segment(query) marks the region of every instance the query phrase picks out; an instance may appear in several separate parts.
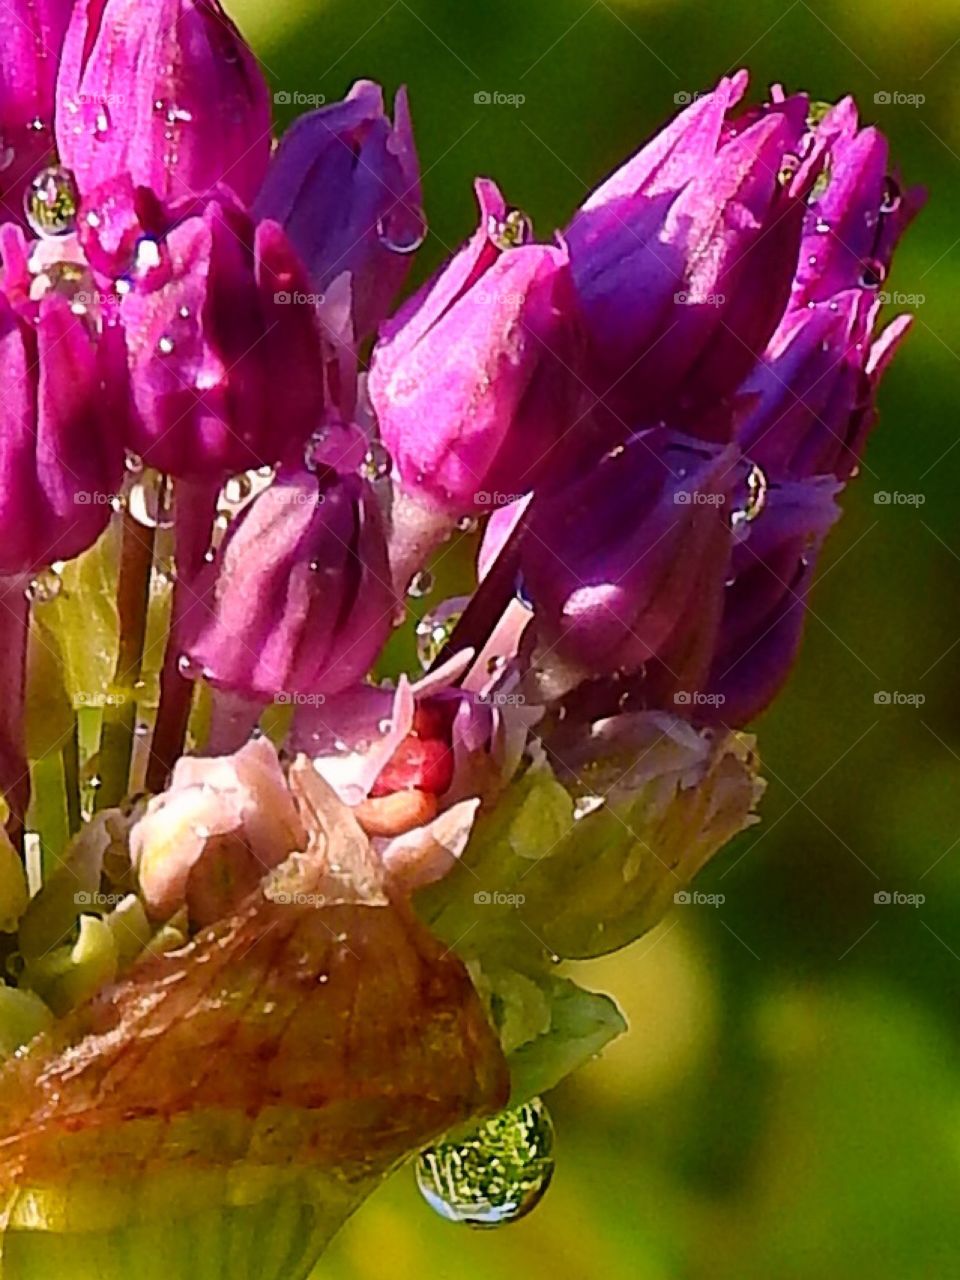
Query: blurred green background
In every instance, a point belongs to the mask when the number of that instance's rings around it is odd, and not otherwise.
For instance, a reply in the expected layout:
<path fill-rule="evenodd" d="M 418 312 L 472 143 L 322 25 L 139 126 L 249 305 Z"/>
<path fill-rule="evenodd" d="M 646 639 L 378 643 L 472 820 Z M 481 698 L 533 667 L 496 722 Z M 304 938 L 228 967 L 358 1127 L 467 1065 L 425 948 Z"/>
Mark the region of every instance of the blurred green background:
<path fill-rule="evenodd" d="M 960 9 L 956 0 L 811 2 L 756 0 L 749 4 L 655 0 L 234 0 L 231 7 L 278 90 L 338 98 L 358 76 L 410 86 L 432 233 L 418 270 L 429 269 L 474 227 L 473 176 L 490 173 L 546 234 L 563 223 L 587 191 L 676 109 L 676 96 L 705 89 L 729 68 L 749 66 L 755 95 L 776 80 L 831 101 L 850 91 L 888 135 L 905 179 L 927 185 L 931 201 L 901 251 L 888 289 L 919 295 L 914 333 L 883 386 L 881 424 L 824 566 L 800 667 L 786 695 L 758 726 L 769 785 L 761 824 L 720 857 L 698 886 L 726 897 L 721 908 L 684 906 L 631 951 L 581 968 L 580 981 L 615 994 L 632 1022 L 631 1032 L 549 1099 L 559 1130 L 557 1175 L 547 1198 L 527 1221 L 493 1233 L 472 1233 L 434 1218 L 404 1171 L 366 1205 L 340 1236 L 317 1273 L 332 1280 L 540 1278 L 566 1280 L 941 1280 L 960 1275 L 960 681 L 960 526 L 957 398 L 960 351 Z M 526 96 L 520 107 L 474 104 L 482 90 Z M 919 906 L 874 901 L 883 892 L 925 895 Z M 875 702 L 879 692 L 923 696 L 922 705 Z M 877 504 L 877 492 L 919 495 L 923 502 Z"/>

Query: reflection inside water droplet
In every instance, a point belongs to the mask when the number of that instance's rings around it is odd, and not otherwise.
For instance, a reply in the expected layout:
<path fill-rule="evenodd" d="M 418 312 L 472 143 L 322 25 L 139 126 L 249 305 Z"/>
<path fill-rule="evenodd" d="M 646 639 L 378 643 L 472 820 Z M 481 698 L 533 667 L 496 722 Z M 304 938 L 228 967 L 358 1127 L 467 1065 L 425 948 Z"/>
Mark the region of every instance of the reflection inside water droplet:
<path fill-rule="evenodd" d="M 394 253 L 401 255 L 412 254 L 420 248 L 427 238 L 428 226 L 425 215 L 421 209 L 397 203 L 378 220 L 376 229 L 378 238 L 385 248 Z"/>
<path fill-rule="evenodd" d="M 512 1110 L 505 1111 L 484 1123 L 471 1136 L 422 1151 L 415 1166 L 417 1185 L 424 1199 L 439 1215 L 451 1221 L 478 1228 L 502 1226 L 518 1220 L 534 1209 L 543 1197 L 553 1176 L 555 1132 L 550 1115 L 541 1099 L 535 1099 Z"/>
<path fill-rule="evenodd" d="M 63 166 L 49 166 L 36 175 L 25 194 L 24 201 L 25 214 L 32 229 L 40 236 L 50 238 L 70 234 L 75 228 L 79 202 L 79 194 L 72 171 Z"/>
<path fill-rule="evenodd" d="M 29 584 L 26 591 L 28 600 L 34 604 L 41 604 L 53 602 L 60 594 L 63 585 L 61 577 L 53 568 L 41 571 Z"/>
<path fill-rule="evenodd" d="M 533 224 L 529 216 L 521 210 L 515 208 L 508 211 L 501 220 L 491 214 L 488 226 L 489 238 L 495 246 L 503 251 L 521 247 L 530 242 L 533 236 Z"/>

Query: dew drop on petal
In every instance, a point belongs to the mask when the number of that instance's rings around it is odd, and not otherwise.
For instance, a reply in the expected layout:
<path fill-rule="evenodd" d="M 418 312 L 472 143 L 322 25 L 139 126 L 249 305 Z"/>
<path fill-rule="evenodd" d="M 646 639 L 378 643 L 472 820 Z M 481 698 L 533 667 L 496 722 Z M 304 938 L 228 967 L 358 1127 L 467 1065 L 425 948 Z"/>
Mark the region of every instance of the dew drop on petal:
<path fill-rule="evenodd" d="M 491 214 L 488 224 L 488 234 L 491 241 L 497 248 L 503 251 L 521 247 L 529 243 L 533 236 L 533 224 L 529 216 L 521 210 L 515 208 L 508 211 L 502 219 Z"/>
<path fill-rule="evenodd" d="M 779 170 L 776 178 L 781 186 L 788 186 L 792 181 L 800 167 L 800 160 L 795 154 L 787 153 L 782 157 Z"/>
<path fill-rule="evenodd" d="M 157 344 L 157 350 L 159 354 L 166 356 L 171 355 L 175 349 L 175 342 L 170 336 L 164 335 L 159 340 Z"/>
<path fill-rule="evenodd" d="M 417 573 L 412 580 L 408 588 L 408 595 L 414 598 L 421 598 L 430 594 L 434 587 L 434 580 L 433 575 L 428 571 L 424 570 Z"/>
<path fill-rule="evenodd" d="M 744 506 L 734 512 L 731 521 L 734 528 L 753 521 L 760 515 L 765 506 L 769 484 L 767 477 L 762 468 L 755 464 L 751 468 L 746 480 L 747 496 Z"/>
<path fill-rule="evenodd" d="M 501 1113 L 485 1122 L 469 1136 L 424 1150 L 415 1164 L 417 1187 L 429 1206 L 446 1220 L 477 1228 L 492 1228 L 520 1220 L 539 1204 L 547 1190 L 554 1171 L 554 1126 L 548 1110 L 539 1098 Z"/>
<path fill-rule="evenodd" d="M 72 171 L 63 166 L 55 165 L 44 169 L 33 179 L 25 194 L 24 201 L 25 214 L 32 229 L 41 237 L 54 238 L 71 234 L 75 229 L 80 196 Z"/>
<path fill-rule="evenodd" d="M 887 271 L 885 265 L 877 259 L 869 259 L 862 264 L 860 282 L 863 287 L 878 290 L 886 278 Z"/>
<path fill-rule="evenodd" d="M 102 141 L 106 138 L 110 131 L 112 122 L 107 106 L 103 104 L 98 109 L 94 127 L 94 136 L 98 141 Z"/>
<path fill-rule="evenodd" d="M 885 182 L 883 194 L 880 206 L 880 213 L 886 215 L 892 214 L 900 207 L 902 197 L 899 186 L 893 178 L 888 177 Z"/>
<path fill-rule="evenodd" d="M 238 506 L 247 500 L 253 491 L 253 482 L 248 474 L 243 473 L 229 478 L 224 485 L 222 495 L 224 503 L 229 506 Z"/>
<path fill-rule="evenodd" d="M 418 656 L 422 666 L 426 670 L 432 666 L 448 642 L 461 616 L 460 611 L 447 612 L 445 616 L 442 610 L 426 615 L 416 626 L 416 639 Z"/>
<path fill-rule="evenodd" d="M 428 225 L 423 210 L 397 203 L 378 220 L 376 230 L 378 238 L 383 246 L 391 252 L 401 255 L 408 255 L 417 251 L 425 242 L 428 232 Z"/>
<path fill-rule="evenodd" d="M 389 475 L 393 464 L 391 456 L 383 444 L 375 440 L 369 447 L 364 457 L 361 467 L 361 474 L 370 481 L 380 480 Z"/>
<path fill-rule="evenodd" d="M 144 528 L 171 528 L 173 523 L 172 514 L 162 501 L 156 485 L 139 480 L 131 486 L 127 503 L 127 508 L 131 517 Z"/>

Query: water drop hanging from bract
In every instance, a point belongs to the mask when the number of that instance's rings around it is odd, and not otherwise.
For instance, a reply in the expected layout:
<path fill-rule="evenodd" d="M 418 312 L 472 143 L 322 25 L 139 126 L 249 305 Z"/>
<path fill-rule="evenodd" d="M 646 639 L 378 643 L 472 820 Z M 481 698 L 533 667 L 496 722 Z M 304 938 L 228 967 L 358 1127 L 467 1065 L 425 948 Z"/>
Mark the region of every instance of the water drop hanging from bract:
<path fill-rule="evenodd" d="M 418 1188 L 429 1206 L 447 1220 L 476 1228 L 492 1228 L 517 1221 L 537 1206 L 546 1192 L 553 1174 L 555 1133 L 552 1119 L 542 1100 L 536 1099 L 489 1119 L 469 1136 L 424 1150 L 418 1158 L 415 1169 Z"/>

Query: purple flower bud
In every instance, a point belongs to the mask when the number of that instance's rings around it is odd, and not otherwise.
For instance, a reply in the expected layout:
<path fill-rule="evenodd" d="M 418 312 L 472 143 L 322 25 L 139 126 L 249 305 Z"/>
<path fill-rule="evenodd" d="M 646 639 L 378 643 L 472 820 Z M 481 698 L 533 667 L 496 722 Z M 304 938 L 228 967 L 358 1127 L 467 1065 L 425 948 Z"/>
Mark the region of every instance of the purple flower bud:
<path fill-rule="evenodd" d="M 569 685 L 588 677 L 635 672 L 655 660 L 673 669 L 679 688 L 696 688 L 710 654 L 722 605 L 724 568 L 731 544 L 729 502 L 734 483 L 735 449 L 704 444 L 665 430 L 640 434 L 604 457 L 596 467 L 557 497 L 532 504 L 522 554 L 524 589 L 534 605 L 534 624 L 544 667 L 557 666 Z"/>
<path fill-rule="evenodd" d="M 721 626 L 707 687 L 711 696 L 703 699 L 704 716 L 737 727 L 753 719 L 771 702 L 786 681 L 798 653 L 807 611 L 807 600 L 822 543 L 841 512 L 834 501 L 842 486 L 830 477 L 822 477 L 770 486 L 762 509 L 733 551 Z"/>
<path fill-rule="evenodd" d="M 357 342 L 371 336 L 385 319 L 426 233 L 419 173 L 406 92 L 401 88 L 396 100 L 394 125 L 385 114 L 382 89 L 370 81 L 359 81 L 344 100 L 299 118 L 284 135 L 255 206 L 256 215 L 280 222 L 306 264 L 315 288 L 322 294 L 337 277 L 347 272 L 351 276 L 353 320 Z"/>
<path fill-rule="evenodd" d="M 875 340 L 870 340 L 881 304 L 865 290 L 848 290 L 827 301 L 790 311 L 762 359 L 741 387 L 748 412 L 738 425 L 738 438 L 745 452 L 772 476 L 800 478 L 832 474 L 845 482 L 857 466 L 864 442 L 875 420 L 874 399 L 879 380 L 911 322 L 908 316 L 899 317 Z"/>
<path fill-rule="evenodd" d="M 116 327 L 107 326 L 98 334 L 87 316 L 76 314 L 67 299 L 51 292 L 34 307 L 14 310 L 5 295 L 0 294 L 0 367 L 3 371 L 3 395 L 0 399 L 0 576 L 27 573 L 80 554 L 96 540 L 111 518 L 111 496 L 118 494 L 124 471 L 123 435 L 128 411 L 122 338 Z"/>
<path fill-rule="evenodd" d="M 269 160 L 271 120 L 269 90 L 253 55 L 216 0 L 78 0 L 65 43 L 58 87 L 57 136 L 61 160 L 75 172 L 82 195 L 120 174 L 129 174 L 135 186 L 148 187 L 167 204 L 223 184 L 249 204 L 259 187 Z"/>
<path fill-rule="evenodd" d="M 885 280 L 897 242 L 925 199 L 920 187 L 903 192 L 889 169 L 888 141 L 875 128 L 859 129 L 856 106 L 849 97 L 828 111 L 816 130 L 829 144 L 829 158 L 808 210 L 792 302 L 793 307 L 828 300 L 836 293 L 855 288 L 878 289 Z"/>
<path fill-rule="evenodd" d="M 3 220 L 23 221 L 25 192 L 33 176 L 48 163 L 53 149 L 53 123 L 56 75 L 62 44 L 72 8 L 71 0 L 13 0 L 5 6 L 6 23 L 3 58 L 0 64 L 0 215 Z"/>
<path fill-rule="evenodd" d="M 245 213 L 228 205 L 210 201 L 202 215 L 185 220 L 153 251 L 158 265 L 122 301 L 137 418 L 129 445 L 150 465 L 180 477 L 209 478 L 293 459 L 320 422 L 323 404 L 322 345 L 304 270 L 279 226 L 266 221 L 255 226 Z"/>
<path fill-rule="evenodd" d="M 480 227 L 471 241 L 385 325 L 374 358 L 368 386 L 385 444 L 393 457 L 404 488 L 440 510 L 461 514 L 507 500 L 502 494 L 520 495 L 561 465 L 563 439 L 575 421 L 580 386 L 572 371 L 579 359 L 580 333 L 566 247 L 526 244 L 523 215 L 509 212 L 495 184 L 481 179 L 476 188 L 481 211 Z"/>
<path fill-rule="evenodd" d="M 782 98 L 736 122 L 727 118 L 747 84 L 743 72 L 694 103 L 589 197 L 568 230 L 573 275 L 586 313 L 593 350 L 595 383 L 613 409 L 635 423 L 639 410 L 648 422 L 671 410 L 670 419 L 696 431 L 701 410 L 730 393 L 768 342 L 788 302 L 800 244 L 806 196 L 822 161 L 823 146 L 808 129 L 806 97 Z"/>
<path fill-rule="evenodd" d="M 340 476 L 326 469 L 316 475 L 301 471 L 286 475 L 257 498 L 232 527 L 214 563 L 202 570 L 194 585 L 197 599 L 186 615 L 178 641 L 191 666 L 213 684 L 256 700 L 337 692 L 363 679 L 390 633 L 397 602 L 390 586 L 384 529 L 374 490 L 356 475 Z"/>

